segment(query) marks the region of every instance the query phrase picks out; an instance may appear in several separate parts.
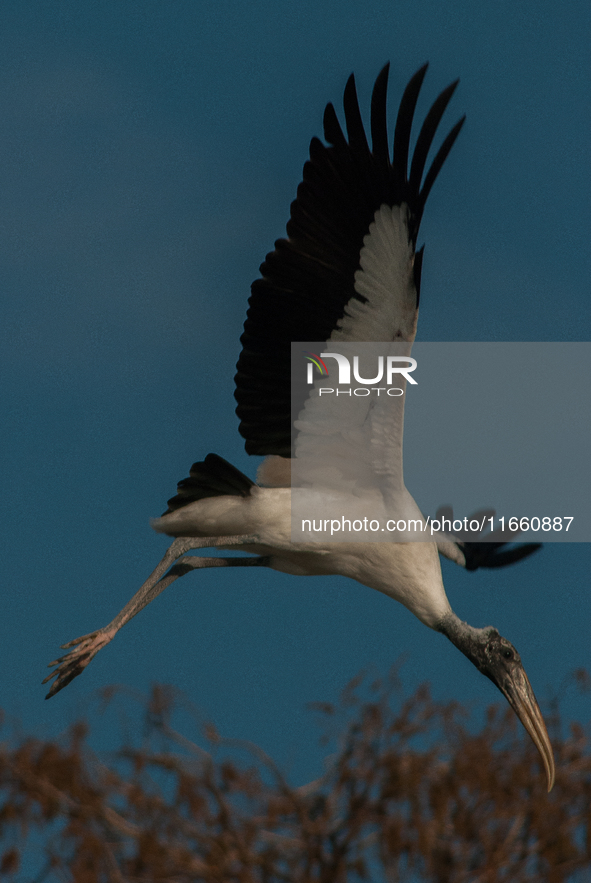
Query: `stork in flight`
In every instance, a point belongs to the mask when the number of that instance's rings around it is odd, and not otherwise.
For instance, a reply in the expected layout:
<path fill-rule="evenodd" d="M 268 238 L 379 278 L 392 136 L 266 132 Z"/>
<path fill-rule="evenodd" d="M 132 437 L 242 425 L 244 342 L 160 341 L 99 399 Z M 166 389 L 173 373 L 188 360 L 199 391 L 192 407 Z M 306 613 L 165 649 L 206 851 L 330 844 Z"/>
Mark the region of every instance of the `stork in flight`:
<path fill-rule="evenodd" d="M 464 122 L 463 116 L 446 136 L 425 174 L 426 162 L 438 126 L 458 82 L 445 89 L 432 105 L 419 132 L 409 165 L 411 126 L 427 64 L 412 77 L 402 97 L 395 127 L 392 157 L 388 145 L 386 104 L 388 64 L 377 77 L 371 100 L 371 150 L 364 131 L 352 75 L 343 94 L 347 138 L 330 103 L 323 116 L 326 145 L 314 137 L 287 228 L 287 239 L 279 239 L 261 267 L 262 277 L 253 283 L 236 376 L 237 413 L 248 454 L 265 456 L 256 484 L 221 457 L 211 454 L 191 467 L 190 476 L 181 482 L 164 515 L 153 522 L 153 528 L 175 538 L 159 565 L 131 600 L 109 625 L 62 646 L 70 651 L 49 665 L 55 668 L 43 682 L 56 678 L 46 698 L 52 697 L 76 677 L 127 622 L 177 578 L 197 568 L 262 566 L 299 576 L 336 574 L 350 577 L 401 602 L 427 626 L 444 634 L 504 694 L 538 749 L 545 768 L 548 790 L 552 788 L 555 772 L 552 748 L 540 709 L 516 649 L 492 627 L 476 628 L 461 621 L 451 609 L 442 581 L 439 553 L 467 568 L 504 566 L 530 554 L 537 545 L 503 548 L 506 543 L 420 542 L 351 542 L 292 542 L 290 520 L 292 436 L 290 345 L 291 341 L 326 341 L 327 351 L 349 342 L 390 341 L 407 345 L 408 354 L 416 333 L 423 249 L 415 250 L 418 232 L 427 196 Z M 386 487 L 396 486 L 408 507 L 422 517 L 402 482 L 402 405 L 389 412 L 383 397 L 359 401 L 345 424 L 323 425 L 323 413 L 306 402 L 295 425 L 300 451 L 327 432 L 340 446 L 335 468 L 348 469 L 359 455 L 350 431 L 360 431 L 371 444 L 372 456 L 361 472 L 371 484 L 371 470 L 387 475 Z M 187 556 L 189 549 L 243 550 L 249 556 L 232 558 Z"/>

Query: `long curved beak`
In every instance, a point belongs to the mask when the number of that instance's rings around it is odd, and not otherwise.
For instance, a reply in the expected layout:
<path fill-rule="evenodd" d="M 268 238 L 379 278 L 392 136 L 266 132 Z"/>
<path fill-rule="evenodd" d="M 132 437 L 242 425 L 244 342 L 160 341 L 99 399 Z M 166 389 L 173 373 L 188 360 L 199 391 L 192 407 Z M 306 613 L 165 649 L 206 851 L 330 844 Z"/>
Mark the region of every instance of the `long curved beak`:
<path fill-rule="evenodd" d="M 546 726 L 529 680 L 524 670 L 520 669 L 514 673 L 514 677 L 498 685 L 536 746 L 543 761 L 547 778 L 547 789 L 549 793 L 554 785 L 555 777 L 555 766 L 552 748 Z"/>

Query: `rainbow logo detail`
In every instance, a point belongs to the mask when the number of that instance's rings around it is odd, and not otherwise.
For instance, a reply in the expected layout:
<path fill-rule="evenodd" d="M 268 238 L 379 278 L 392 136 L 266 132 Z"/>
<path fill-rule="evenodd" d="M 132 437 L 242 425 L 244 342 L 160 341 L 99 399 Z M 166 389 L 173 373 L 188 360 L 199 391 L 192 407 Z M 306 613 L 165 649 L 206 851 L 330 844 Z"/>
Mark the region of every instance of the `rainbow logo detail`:
<path fill-rule="evenodd" d="M 307 360 L 315 366 L 318 370 L 321 375 L 328 376 L 328 370 L 326 365 L 319 355 L 309 351 L 302 351 L 307 354 L 306 356 Z M 312 365 L 310 365 L 308 370 L 312 370 Z"/>

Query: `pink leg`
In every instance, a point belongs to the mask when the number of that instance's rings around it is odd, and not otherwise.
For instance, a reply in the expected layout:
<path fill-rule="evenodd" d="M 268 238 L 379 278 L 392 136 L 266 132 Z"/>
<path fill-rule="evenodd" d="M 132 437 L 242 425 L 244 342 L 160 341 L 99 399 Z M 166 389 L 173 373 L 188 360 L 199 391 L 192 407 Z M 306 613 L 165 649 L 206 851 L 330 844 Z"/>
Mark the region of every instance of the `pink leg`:
<path fill-rule="evenodd" d="M 119 614 L 107 626 L 62 645 L 62 649 L 74 648 L 68 653 L 50 663 L 49 667 L 56 667 L 42 682 L 44 684 L 56 677 L 45 699 L 50 698 L 61 690 L 83 671 L 100 649 L 108 644 L 120 628 L 124 625 L 174 581 L 191 570 L 208 567 L 265 565 L 269 559 L 261 557 L 229 558 L 210 558 L 194 556 L 181 557 L 190 549 L 215 547 L 222 545 L 226 546 L 234 544 L 238 547 L 252 542 L 256 538 L 246 536 L 240 537 L 193 538 L 182 537 L 175 539 L 154 571 Z"/>

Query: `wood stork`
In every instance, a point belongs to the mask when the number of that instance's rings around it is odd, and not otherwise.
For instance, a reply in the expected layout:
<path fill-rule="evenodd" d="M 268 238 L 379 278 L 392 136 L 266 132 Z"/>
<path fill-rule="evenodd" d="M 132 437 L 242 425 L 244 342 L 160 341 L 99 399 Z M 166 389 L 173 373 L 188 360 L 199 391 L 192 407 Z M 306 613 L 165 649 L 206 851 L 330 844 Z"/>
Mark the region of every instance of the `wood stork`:
<path fill-rule="evenodd" d="M 469 569 L 507 565 L 535 551 L 535 544 L 506 549 L 506 543 L 417 542 L 399 543 L 311 542 L 293 543 L 290 531 L 290 458 L 292 454 L 290 383 L 290 341 L 327 341 L 327 350 L 341 341 L 401 341 L 410 346 L 416 334 L 423 248 L 416 250 L 417 235 L 427 196 L 465 120 L 461 118 L 446 136 L 425 174 L 426 162 L 438 126 L 458 82 L 445 89 L 431 107 L 420 130 L 408 168 L 412 122 L 427 64 L 413 76 L 403 94 L 396 121 L 392 158 L 388 146 L 386 104 L 388 64 L 376 79 L 371 102 L 371 150 L 364 131 L 352 75 L 343 94 L 347 138 L 330 103 L 325 109 L 324 132 L 328 147 L 314 137 L 287 228 L 287 239 L 280 239 L 261 267 L 262 277 L 253 283 L 236 376 L 237 413 L 248 453 L 265 456 L 256 484 L 215 453 L 194 464 L 163 516 L 152 522 L 155 529 L 176 538 L 151 576 L 109 625 L 62 646 L 70 651 L 49 665 L 56 668 L 43 682 L 55 677 L 48 699 L 76 678 L 119 629 L 177 578 L 196 568 L 260 566 L 295 575 L 337 574 L 350 577 L 399 601 L 429 627 L 442 633 L 504 694 L 540 752 L 550 791 L 555 775 L 553 753 L 542 715 L 516 649 L 492 627 L 476 628 L 461 621 L 452 610 L 444 590 L 438 553 Z M 371 438 L 391 479 L 402 488 L 402 410 L 398 409 L 398 427 L 389 424 L 380 400 L 371 400 L 355 419 L 377 437 Z M 190 549 L 244 550 L 249 556 L 232 558 L 185 556 Z M 300 436 L 323 429 L 317 412 L 303 420 Z M 336 426 L 336 434 L 345 437 L 344 427 Z"/>

